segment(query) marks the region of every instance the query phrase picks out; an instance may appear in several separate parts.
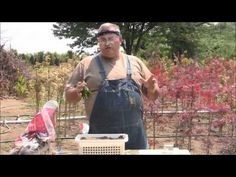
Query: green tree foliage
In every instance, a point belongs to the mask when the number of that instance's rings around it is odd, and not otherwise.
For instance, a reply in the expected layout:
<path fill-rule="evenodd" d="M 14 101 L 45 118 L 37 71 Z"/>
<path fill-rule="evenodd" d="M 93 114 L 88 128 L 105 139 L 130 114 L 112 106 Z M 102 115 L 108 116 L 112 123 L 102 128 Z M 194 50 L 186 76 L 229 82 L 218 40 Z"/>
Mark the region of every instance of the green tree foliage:
<path fill-rule="evenodd" d="M 147 51 L 152 53 L 151 50 L 157 49 L 159 53 L 165 56 L 171 57 L 175 55 L 179 56 L 184 53 L 189 57 L 194 57 L 198 43 L 198 36 L 197 29 L 204 23 L 176 22 L 167 23 L 153 22 L 117 22 L 113 22 L 120 26 L 121 31 L 124 41 L 122 46 L 127 54 L 137 54 L 144 55 L 143 51 Z M 88 48 L 93 47 L 96 43 L 96 31 L 102 23 L 102 22 L 97 23 L 79 22 L 76 23 L 58 23 L 55 25 L 53 25 L 54 29 L 53 31 L 54 35 L 60 38 L 69 38 L 74 39 L 74 43 L 69 46 L 73 47 L 78 47 L 81 52 L 84 48 Z"/>
<path fill-rule="evenodd" d="M 38 52 L 37 55 L 37 62 L 42 63 L 44 60 L 44 52 L 42 51 L 40 52 Z"/>
<path fill-rule="evenodd" d="M 55 64 L 56 66 L 60 66 L 60 60 L 57 58 L 55 58 Z"/>
<path fill-rule="evenodd" d="M 198 29 L 203 23 L 178 22 L 174 22 L 170 23 L 160 23 L 151 34 L 145 35 L 143 39 L 142 43 L 140 47 L 139 54 L 140 55 L 145 58 L 154 57 L 157 55 L 161 57 L 175 58 L 179 58 L 183 53 L 187 57 L 193 57 L 196 55 L 196 51 L 198 44 L 199 35 L 198 34 Z"/>
<path fill-rule="evenodd" d="M 18 55 L 20 59 L 21 57 L 21 59 L 26 61 L 27 59 L 27 58 L 26 54 L 19 54 L 20 55 Z"/>
<path fill-rule="evenodd" d="M 73 57 L 73 51 L 69 50 L 67 53 L 68 56 L 71 60 Z"/>
<path fill-rule="evenodd" d="M 33 54 L 25 53 L 19 53 L 21 54 L 17 54 L 17 57 L 22 60 L 27 62 L 28 63 L 29 63 L 33 65 L 36 61 L 33 61 L 36 59 L 31 57 L 33 57 Z"/>
<path fill-rule="evenodd" d="M 184 54 L 188 57 L 194 57 L 196 50 L 196 49 L 198 42 L 198 35 L 197 30 L 200 24 L 202 23 L 190 23 L 192 22 L 186 23 L 180 22 L 176 22 L 174 23 L 165 23 L 165 26 L 164 26 L 162 31 L 164 36 L 165 36 L 167 45 L 171 47 L 170 52 L 173 56 L 171 57 L 177 56 L 178 58 L 183 54 Z"/>
<path fill-rule="evenodd" d="M 30 61 L 29 59 L 31 65 L 35 65 L 36 64 L 36 60 L 34 56 L 32 54 L 30 57 Z"/>
<path fill-rule="evenodd" d="M 226 58 L 231 58 L 236 57 L 236 23 L 234 22 L 219 22 L 221 23 L 213 24 L 212 23 L 205 25 L 203 25 L 199 31 L 199 44 L 198 48 L 199 58 L 203 59 L 207 57 L 214 57 L 218 56 Z"/>
<path fill-rule="evenodd" d="M 53 25 L 54 29 L 53 30 L 54 35 L 59 37 L 60 39 L 65 38 L 69 38 L 74 39 L 74 42 L 69 46 L 72 47 L 78 47 L 78 51 L 82 53 L 82 51 L 83 53 L 85 48 L 90 48 L 96 45 L 96 31 L 103 22 L 93 22 L 95 23 L 87 22 L 79 22 L 75 23 L 69 22 L 71 23 L 57 23 L 57 25 Z M 120 29 L 123 36 L 124 41 L 122 45 L 127 54 L 132 54 L 130 53 L 136 54 L 141 44 L 142 38 L 143 38 L 145 34 L 149 33 L 158 26 L 159 23 L 141 22 L 126 23 L 120 22 L 113 22 L 120 26 Z"/>
<path fill-rule="evenodd" d="M 79 51 L 83 51 L 85 47 L 86 48 L 89 48 L 94 46 L 95 42 L 95 31 L 93 31 L 99 27 L 101 23 L 94 23 L 80 22 L 76 23 L 70 22 L 66 22 L 64 23 L 57 23 L 57 25 L 53 25 L 54 29 L 53 28 L 53 33 L 54 35 L 59 37 L 59 39 L 68 38 L 70 38 L 74 40 L 74 42 L 69 46 L 73 48 L 77 46 Z"/>
<path fill-rule="evenodd" d="M 178 22 L 176 23 L 164 23 L 159 25 L 159 26 L 152 35 L 145 35 L 139 50 L 138 55 L 143 58 L 151 58 L 164 57 L 181 59 L 183 53 L 185 57 L 198 59 L 203 60 L 207 57 L 215 57 L 232 58 L 236 57 L 236 23 L 234 22 L 207 23 L 197 22 L 193 23 L 187 22 Z"/>
<path fill-rule="evenodd" d="M 144 37 L 145 35 L 147 36 L 151 36 L 153 32 L 157 28 L 160 23 L 154 22 L 137 22 L 135 23 L 118 23 L 118 24 L 120 27 L 121 31 L 124 41 L 122 45 L 127 54 L 136 54 L 140 48 L 141 45 Z"/>
<path fill-rule="evenodd" d="M 161 32 L 157 31 L 151 35 L 150 36 L 145 34 L 143 39 L 141 42 L 140 48 L 139 49 L 137 53 L 138 56 L 144 59 L 154 59 L 159 58 L 166 57 L 170 55 L 170 52 L 171 46 L 168 45 L 167 42 L 166 38 L 163 36 Z"/>

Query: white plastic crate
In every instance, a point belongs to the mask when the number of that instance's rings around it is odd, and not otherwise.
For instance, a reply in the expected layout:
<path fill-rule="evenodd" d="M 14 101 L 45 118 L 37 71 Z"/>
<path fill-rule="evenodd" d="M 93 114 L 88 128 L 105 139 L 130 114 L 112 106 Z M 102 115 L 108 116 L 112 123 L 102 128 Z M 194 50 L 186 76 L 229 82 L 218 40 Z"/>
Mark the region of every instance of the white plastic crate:
<path fill-rule="evenodd" d="M 128 140 L 128 135 L 126 134 L 80 134 L 76 136 L 75 140 L 78 144 L 78 146 L 79 154 L 90 155 L 120 155 L 125 153 L 125 142 L 129 141 Z"/>

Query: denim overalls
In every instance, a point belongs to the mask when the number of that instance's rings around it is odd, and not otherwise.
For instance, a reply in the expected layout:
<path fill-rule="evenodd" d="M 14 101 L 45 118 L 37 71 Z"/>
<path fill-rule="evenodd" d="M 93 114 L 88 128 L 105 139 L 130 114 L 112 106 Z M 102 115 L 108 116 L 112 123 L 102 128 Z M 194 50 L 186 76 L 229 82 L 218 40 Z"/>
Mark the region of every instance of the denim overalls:
<path fill-rule="evenodd" d="M 147 149 L 147 142 L 146 133 L 144 129 L 143 122 L 143 105 L 142 98 L 140 90 L 140 86 L 131 78 L 131 69 L 130 62 L 128 56 L 126 57 L 127 67 L 127 78 L 115 80 L 107 80 L 105 71 L 100 59 L 99 54 L 93 59 L 95 59 L 100 69 L 100 73 L 103 79 L 103 82 L 99 89 L 90 118 L 90 127 L 89 134 L 103 134 L 124 133 L 128 134 L 128 141 L 125 145 L 126 149 Z"/>

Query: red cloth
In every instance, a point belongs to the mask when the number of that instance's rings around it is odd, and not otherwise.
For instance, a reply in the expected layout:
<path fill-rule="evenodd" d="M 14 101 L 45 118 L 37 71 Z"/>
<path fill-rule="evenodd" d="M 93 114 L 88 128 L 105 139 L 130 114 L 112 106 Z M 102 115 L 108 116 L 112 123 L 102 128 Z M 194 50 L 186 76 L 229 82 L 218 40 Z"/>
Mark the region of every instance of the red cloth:
<path fill-rule="evenodd" d="M 27 130 L 28 133 L 32 133 L 36 132 L 39 133 L 39 132 L 43 133 L 47 132 L 47 130 L 41 114 L 41 110 L 40 113 L 39 111 L 28 125 L 26 130 Z M 54 127 L 55 129 L 56 124 L 55 115 L 56 111 L 55 110 L 46 108 L 47 111 Z"/>

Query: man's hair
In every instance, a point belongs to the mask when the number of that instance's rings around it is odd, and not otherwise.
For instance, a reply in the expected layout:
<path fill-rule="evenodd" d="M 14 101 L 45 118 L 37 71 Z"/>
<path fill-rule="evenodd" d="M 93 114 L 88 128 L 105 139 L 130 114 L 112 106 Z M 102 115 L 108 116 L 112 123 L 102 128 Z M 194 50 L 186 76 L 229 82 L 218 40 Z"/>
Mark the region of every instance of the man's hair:
<path fill-rule="evenodd" d="M 101 25 L 98 30 L 97 37 L 104 35 L 104 34 L 113 33 L 119 36 L 121 36 L 120 29 L 118 25 L 111 23 L 105 23 Z M 114 29 L 112 30 L 108 29 L 111 27 Z"/>

